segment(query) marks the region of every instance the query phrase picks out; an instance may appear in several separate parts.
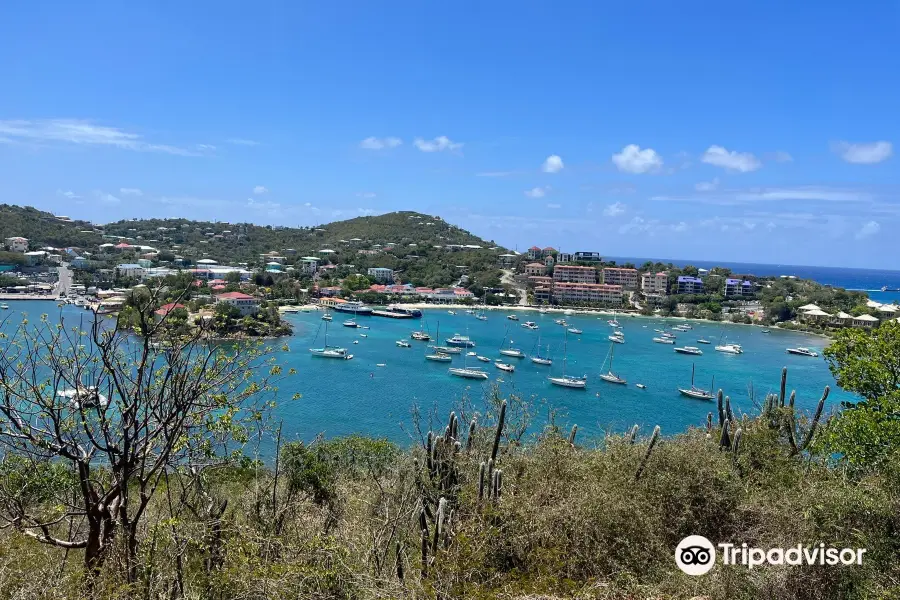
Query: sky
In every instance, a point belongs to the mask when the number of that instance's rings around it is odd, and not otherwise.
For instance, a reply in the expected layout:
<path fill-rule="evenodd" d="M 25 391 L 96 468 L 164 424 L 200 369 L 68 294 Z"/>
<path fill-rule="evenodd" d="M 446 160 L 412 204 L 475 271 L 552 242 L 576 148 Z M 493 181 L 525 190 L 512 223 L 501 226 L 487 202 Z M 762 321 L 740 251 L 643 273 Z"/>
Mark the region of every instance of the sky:
<path fill-rule="evenodd" d="M 900 116 L 900 2 L 740 2 L 454 1 L 236 2 L 232 1 L 58 2 L 35 0 L 0 7 L 0 202 L 26 205 L 100 223 L 131 217 L 178 217 L 297 226 L 405 209 L 434 214 L 520 252 L 533 244 L 608 255 L 879 268 L 898 268 L 900 220 Z"/>

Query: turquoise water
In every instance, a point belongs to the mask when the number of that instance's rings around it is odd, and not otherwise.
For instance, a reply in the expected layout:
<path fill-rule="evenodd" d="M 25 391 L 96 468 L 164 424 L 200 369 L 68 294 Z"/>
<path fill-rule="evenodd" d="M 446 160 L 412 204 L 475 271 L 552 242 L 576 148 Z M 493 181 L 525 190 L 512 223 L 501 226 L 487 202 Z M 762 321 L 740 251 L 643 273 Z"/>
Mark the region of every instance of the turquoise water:
<path fill-rule="evenodd" d="M 566 428 L 577 422 L 581 435 L 597 436 L 608 430 L 621 431 L 636 423 L 647 429 L 659 423 L 665 434 L 677 433 L 692 425 L 702 425 L 715 403 L 686 399 L 676 389 L 690 385 L 691 365 L 696 364 L 696 386 L 709 389 L 712 380 L 731 397 L 736 411 L 752 413 L 757 410 L 747 395 L 751 383 L 758 399 L 778 389 L 781 366 L 789 367 L 788 388 L 797 390 L 797 406 L 813 411 L 825 384 L 836 387 L 824 359 L 786 355 L 786 347 L 806 346 L 821 352 L 826 339 L 774 329 L 764 335 L 758 327 L 692 322 L 694 330 L 678 334 L 678 345 L 695 345 L 700 336 L 715 342 L 724 334 L 726 340 L 744 345 L 744 355 L 728 355 L 713 351 L 713 345 L 700 345 L 704 356 L 676 355 L 672 346 L 653 343 L 654 330 L 679 323 L 659 319 L 618 317 L 627 343 L 615 345 L 614 370 L 628 381 L 628 386 L 610 384 L 598 379 L 611 345 L 607 338 L 612 330 L 605 316 L 546 314 L 519 311 L 520 322 L 507 321 L 504 311 L 488 311 L 488 321 L 480 321 L 461 311 L 454 316 L 438 309 L 425 311 L 425 323 L 433 337 L 439 321 L 442 341 L 454 333 L 468 334 L 478 344 L 474 351 L 494 359 L 507 332 L 516 346 L 530 355 L 540 333 L 542 346 L 550 345 L 554 367 L 538 366 L 527 359 L 503 358 L 518 367 L 512 375 L 469 357 L 469 366 L 483 366 L 491 376 L 487 382 L 460 379 L 446 373 L 450 364 L 424 361 L 426 343 L 411 341 L 408 334 L 419 326 L 419 321 L 366 317 L 357 319 L 370 330 L 342 328 L 343 315 L 337 314 L 329 329 L 328 343 L 346 347 L 355 357 L 348 361 L 315 358 L 307 352 L 310 347 L 323 345 L 321 313 L 313 312 L 285 316 L 294 326 L 294 336 L 277 341 L 277 347 L 287 344 L 289 352 L 275 351 L 280 365 L 299 372 L 281 383 L 278 411 L 288 438 L 310 439 L 320 433 L 329 437 L 354 433 L 384 436 L 405 444 L 410 440 L 412 406 L 418 405 L 425 416 L 436 408 L 442 420 L 464 395 L 478 403 L 492 383 L 498 382 L 503 393 L 514 393 L 536 401 L 535 425 L 545 424 L 550 406 L 557 411 L 557 423 Z M 70 325 L 90 314 L 70 306 L 60 309 L 50 302 L 10 302 L 7 328 L 25 312 L 34 321 L 43 311 L 58 319 L 59 311 Z M 565 329 L 553 321 L 562 317 L 584 334 L 568 336 L 568 374 L 589 376 L 587 391 L 551 386 L 546 376 L 561 373 Z M 829 398 L 832 406 L 853 396 L 836 389 Z M 532 332 L 519 325 L 533 319 L 541 328 Z M 396 347 L 396 339 L 409 339 L 412 348 Z M 462 366 L 463 355 L 455 355 L 452 365 Z M 290 400 L 295 391 L 303 395 L 300 400 Z"/>

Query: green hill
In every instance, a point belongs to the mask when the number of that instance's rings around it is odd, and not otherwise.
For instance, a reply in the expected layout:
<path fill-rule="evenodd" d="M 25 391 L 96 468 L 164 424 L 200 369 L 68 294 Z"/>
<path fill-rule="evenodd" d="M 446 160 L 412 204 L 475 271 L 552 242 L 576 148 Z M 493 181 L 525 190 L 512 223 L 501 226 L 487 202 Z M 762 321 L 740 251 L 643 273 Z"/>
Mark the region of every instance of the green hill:
<path fill-rule="evenodd" d="M 44 246 L 63 247 L 76 246 L 90 247 L 102 243 L 101 233 L 89 222 L 76 220 L 63 221 L 53 214 L 30 207 L 23 207 L 14 205 L 0 204 L 0 240 L 10 237 L 19 236 L 29 238 L 32 249 Z"/>

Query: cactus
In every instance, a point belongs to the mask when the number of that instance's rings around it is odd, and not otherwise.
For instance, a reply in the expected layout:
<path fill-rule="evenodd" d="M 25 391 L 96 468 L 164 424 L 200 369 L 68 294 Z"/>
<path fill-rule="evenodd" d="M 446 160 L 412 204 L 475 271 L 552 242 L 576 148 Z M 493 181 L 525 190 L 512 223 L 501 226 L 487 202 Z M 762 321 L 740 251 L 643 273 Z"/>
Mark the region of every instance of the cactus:
<path fill-rule="evenodd" d="M 794 410 L 796 396 L 796 392 L 797 391 L 793 390 L 790 395 L 789 402 L 789 407 Z"/>
<path fill-rule="evenodd" d="M 723 390 L 719 388 L 717 395 L 717 402 L 719 421 L 719 425 L 721 428 L 724 424 L 726 417 L 724 410 L 723 401 Z"/>
<path fill-rule="evenodd" d="M 781 375 L 780 389 L 779 400 L 779 407 L 785 407 L 787 372 L 787 367 L 783 367 Z"/>
<path fill-rule="evenodd" d="M 804 450 L 809 447 L 810 444 L 814 435 L 823 411 L 825 402 L 827 399 L 830 392 L 830 386 L 826 385 L 824 389 L 823 394 L 818 404 L 808 431 L 804 439 L 800 449 Z"/>
<path fill-rule="evenodd" d="M 492 462 L 496 461 L 498 451 L 503 429 L 505 419 L 507 403 L 504 399 L 501 403 L 492 451 L 491 456 L 491 460 Z"/>
<path fill-rule="evenodd" d="M 647 463 L 654 448 L 658 440 L 660 432 L 660 427 L 657 425 L 654 429 L 649 442 L 647 449 L 635 475 L 635 481 L 638 481 L 646 467 Z"/>
<path fill-rule="evenodd" d="M 501 495 L 502 489 L 502 469 L 497 469 L 494 474 L 494 478 L 492 488 L 492 496 L 494 501 L 498 501 Z"/>
<path fill-rule="evenodd" d="M 449 419 L 449 430 L 450 437 L 454 440 L 458 439 L 458 420 L 455 412 L 451 411 Z"/>
<path fill-rule="evenodd" d="M 630 442 L 628 443 L 634 444 L 636 440 L 639 427 L 636 423 L 631 429 L 627 435 L 626 433 L 626 439 Z"/>
<path fill-rule="evenodd" d="M 402 550 L 401 544 L 398 540 L 395 545 L 396 567 L 396 574 L 399 581 L 404 582 L 404 572 Z"/>
<path fill-rule="evenodd" d="M 472 449 L 474 446 L 475 437 L 477 424 L 476 425 L 476 420 L 474 416 L 470 423 L 469 427 L 469 431 L 467 439 L 466 446 L 467 451 Z"/>
<path fill-rule="evenodd" d="M 433 434 L 430 430 L 427 435 L 426 447 L 427 461 L 427 467 L 430 473 L 433 473 L 434 468 L 433 461 Z"/>
<path fill-rule="evenodd" d="M 734 437 L 731 448 L 733 464 L 737 465 L 737 458 L 740 448 L 741 441 L 742 437 L 742 430 L 739 426 L 735 432 Z"/>
<path fill-rule="evenodd" d="M 568 441 L 569 445 L 574 447 L 575 440 L 578 426 L 576 424 L 572 426 L 572 427 Z"/>
<path fill-rule="evenodd" d="M 735 421 L 730 402 L 730 397 L 726 395 L 725 400 L 725 414 L 727 419 L 733 423 Z"/>
<path fill-rule="evenodd" d="M 486 462 L 482 461 L 479 467 L 479 476 L 478 499 L 480 503 L 483 499 L 484 495 L 485 480 L 486 470 Z"/>
<path fill-rule="evenodd" d="M 438 509 L 435 522 L 434 534 L 432 541 L 432 554 L 436 555 L 438 547 L 439 540 L 443 532 L 443 528 L 447 504 L 447 500 L 443 497 L 441 497 L 438 504 Z"/>
<path fill-rule="evenodd" d="M 720 443 L 720 448 L 729 449 L 731 446 L 731 442 L 729 434 L 730 421 L 726 419 L 723 426 L 721 430 Z"/>
<path fill-rule="evenodd" d="M 426 578 L 428 574 L 428 558 L 429 536 L 427 529 L 421 529 L 421 577 Z"/>
<path fill-rule="evenodd" d="M 706 425 L 706 430 L 708 435 L 711 434 L 712 428 L 712 412 L 708 412 L 707 416 Z"/>

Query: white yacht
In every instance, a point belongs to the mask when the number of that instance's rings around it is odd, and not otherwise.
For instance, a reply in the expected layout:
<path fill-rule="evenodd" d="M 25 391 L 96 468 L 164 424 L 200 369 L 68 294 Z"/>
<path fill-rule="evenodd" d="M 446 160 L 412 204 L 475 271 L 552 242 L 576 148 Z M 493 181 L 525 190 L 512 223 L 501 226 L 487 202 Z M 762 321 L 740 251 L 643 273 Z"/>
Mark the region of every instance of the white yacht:
<path fill-rule="evenodd" d="M 411 333 L 411 339 L 418 341 L 430 341 L 431 339 L 430 335 L 423 331 L 415 331 Z"/>
<path fill-rule="evenodd" d="M 333 310 L 340 312 L 351 313 L 355 315 L 370 315 L 373 310 L 371 307 L 365 305 L 361 302 L 357 301 L 348 301 L 332 306 Z"/>
<path fill-rule="evenodd" d="M 617 327 L 617 328 L 620 327 L 620 323 L 614 318 L 607 321 L 607 322 L 610 326 Z"/>
<path fill-rule="evenodd" d="M 738 344 L 728 343 L 715 346 L 715 350 L 721 352 L 731 354 L 742 354 L 744 349 Z"/>
<path fill-rule="evenodd" d="M 551 376 L 547 378 L 551 384 L 563 387 L 578 389 L 586 389 L 587 378 L 586 376 L 578 377 L 566 375 L 567 355 L 567 333 L 564 344 L 564 354 L 562 375 L 557 377 Z"/>
<path fill-rule="evenodd" d="M 446 352 L 444 352 L 445 348 L 431 346 L 434 352 L 425 354 L 425 359 L 430 361 L 441 362 L 452 362 L 452 357 Z M 449 349 L 455 353 L 459 353 L 461 351 L 457 348 L 451 348 Z M 436 335 L 439 336 L 439 322 L 437 325 L 437 331 Z"/>
<path fill-rule="evenodd" d="M 343 322 L 343 326 L 345 327 L 352 328 L 358 328 L 359 326 L 356 322 L 356 321 L 351 319 Z"/>
<path fill-rule="evenodd" d="M 677 353 L 687 354 L 694 355 L 702 355 L 703 353 L 699 348 L 691 346 L 686 346 L 682 347 L 677 347 L 673 350 Z"/>
<path fill-rule="evenodd" d="M 511 364 L 500 362 L 499 360 L 494 363 L 496 368 L 506 372 L 515 372 L 515 366 Z"/>
<path fill-rule="evenodd" d="M 503 355 L 518 358 L 523 358 L 526 356 L 522 350 L 514 348 L 512 345 L 513 341 L 509 339 L 509 346 L 506 348 L 504 348 L 502 343 L 499 353 Z M 503 341 L 506 342 L 506 336 Z M 507 331 L 507 337 L 508 335 L 508 329 Z"/>
<path fill-rule="evenodd" d="M 567 329 L 568 333 L 569 333 L 577 335 L 580 335 L 584 332 L 580 329 L 572 327 Z"/>
<path fill-rule="evenodd" d="M 518 316 L 514 314 L 507 315 L 506 319 L 513 321 L 517 321 L 519 320 Z"/>
<path fill-rule="evenodd" d="M 411 345 L 408 341 L 404 340 L 398 340 L 394 343 L 399 347 L 405 348 L 409 348 L 412 346 Z"/>
<path fill-rule="evenodd" d="M 535 364 L 548 366 L 552 365 L 552 361 L 549 357 L 549 345 L 547 345 L 547 352 L 546 356 L 541 354 L 541 345 L 540 347 L 541 339 L 540 334 L 536 343 L 535 347 L 537 351 L 531 357 L 531 362 Z"/>
<path fill-rule="evenodd" d="M 612 369 L 614 353 L 614 345 L 611 343 L 608 358 L 609 366 L 606 373 L 602 373 L 599 377 L 603 380 L 611 383 L 624 385 L 628 382 L 614 373 Z"/>
<path fill-rule="evenodd" d="M 620 335 L 615 335 L 615 334 L 608 336 L 608 338 L 612 342 L 620 344 L 624 344 L 625 342 L 624 336 Z"/>
<path fill-rule="evenodd" d="M 469 354 L 466 354 L 463 367 L 457 367 L 448 369 L 448 373 L 455 376 L 470 379 L 476 379 L 483 380 L 488 379 L 488 374 L 479 367 L 468 367 L 467 362 Z"/>
<path fill-rule="evenodd" d="M 529 328 L 527 329 L 535 330 L 539 328 L 537 324 L 534 322 L 530 321 L 526 321 L 526 322 L 522 324 L 522 327 Z"/>
<path fill-rule="evenodd" d="M 326 313 L 322 315 L 321 320 L 331 322 L 333 319 L 332 315 L 330 313 Z"/>
<path fill-rule="evenodd" d="M 712 400 L 714 396 L 711 391 L 704 390 L 695 386 L 694 383 L 694 376 L 695 374 L 694 365 L 692 365 L 692 375 L 690 388 L 679 388 L 679 392 L 683 395 L 691 398 L 705 400 Z M 715 386 L 712 384 L 711 388 Z"/>
<path fill-rule="evenodd" d="M 108 405 L 108 398 L 99 392 L 95 386 L 80 386 L 76 389 L 69 389 L 57 391 L 57 396 L 68 400 L 71 407 L 76 409 L 87 408 L 106 408 Z"/>
<path fill-rule="evenodd" d="M 353 354 L 348 354 L 345 348 L 334 346 L 328 346 L 327 341 L 328 321 L 325 322 L 324 341 L 324 345 L 320 348 L 310 348 L 309 351 L 314 356 L 325 358 L 332 358 L 348 360 L 353 358 Z"/>
<path fill-rule="evenodd" d="M 704 344 L 710 344 L 712 343 L 708 340 L 703 338 L 701 338 L 697 340 L 697 343 Z"/>
<path fill-rule="evenodd" d="M 476 355 L 476 359 L 482 362 L 486 362 L 487 363 L 491 362 L 491 359 L 487 357 L 479 355 Z"/>
<path fill-rule="evenodd" d="M 561 319 L 555 319 L 554 322 L 555 324 L 563 326 L 566 326 L 567 324 L 565 320 L 560 318 Z"/>
<path fill-rule="evenodd" d="M 452 337 L 445 340 L 446 344 L 453 346 L 467 348 L 475 347 L 475 342 L 471 340 L 468 336 L 463 336 L 457 333 Z"/>
<path fill-rule="evenodd" d="M 795 348 L 788 348 L 786 353 L 797 355 L 812 357 L 817 357 L 818 353 L 806 347 L 799 347 Z"/>
<path fill-rule="evenodd" d="M 676 343 L 674 339 L 666 337 L 655 337 L 651 340 L 656 343 L 669 344 L 673 345 Z"/>

